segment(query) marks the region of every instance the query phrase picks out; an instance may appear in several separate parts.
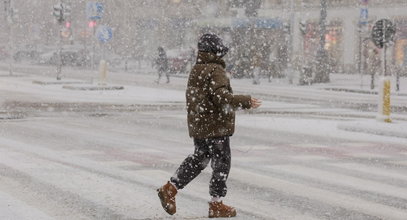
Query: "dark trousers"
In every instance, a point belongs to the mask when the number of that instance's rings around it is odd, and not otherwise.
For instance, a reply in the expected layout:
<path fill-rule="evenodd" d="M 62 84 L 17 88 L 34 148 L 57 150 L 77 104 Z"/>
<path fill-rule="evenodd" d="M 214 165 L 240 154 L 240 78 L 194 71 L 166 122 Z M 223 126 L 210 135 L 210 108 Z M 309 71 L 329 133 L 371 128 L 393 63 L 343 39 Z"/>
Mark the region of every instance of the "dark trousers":
<path fill-rule="evenodd" d="M 169 83 L 170 79 L 169 72 L 168 70 L 160 69 L 158 71 L 158 77 L 157 82 L 158 84 L 163 74 L 165 74 L 165 75 L 167 79 L 167 83 Z"/>
<path fill-rule="evenodd" d="M 231 163 L 231 157 L 229 137 L 219 137 L 221 138 L 198 139 L 194 139 L 195 151 L 185 159 L 177 170 L 173 177 L 171 177 L 171 182 L 175 184 L 178 189 L 182 189 L 203 171 L 211 161 L 212 173 L 209 188 L 209 194 L 214 197 L 224 197 L 227 192 L 226 182 L 229 174 Z"/>

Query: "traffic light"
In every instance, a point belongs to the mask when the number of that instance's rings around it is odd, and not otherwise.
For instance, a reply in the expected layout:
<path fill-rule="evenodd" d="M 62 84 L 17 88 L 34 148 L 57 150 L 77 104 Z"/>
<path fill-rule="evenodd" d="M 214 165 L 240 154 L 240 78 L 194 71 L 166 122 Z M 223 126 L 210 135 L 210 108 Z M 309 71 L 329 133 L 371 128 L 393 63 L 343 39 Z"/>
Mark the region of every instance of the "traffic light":
<path fill-rule="evenodd" d="M 300 21 L 299 24 L 299 28 L 302 34 L 305 35 L 306 33 L 306 21 Z"/>
<path fill-rule="evenodd" d="M 4 3 L 5 16 L 5 20 L 10 24 L 14 23 L 17 18 L 18 20 L 18 10 L 14 8 L 11 2 L 11 0 L 5 0 Z"/>
<path fill-rule="evenodd" d="M 61 3 L 53 6 L 53 14 L 56 18 L 59 23 L 61 24 L 65 21 L 67 17 L 69 17 L 71 12 L 71 8 L 67 5 L 63 3 Z"/>
<path fill-rule="evenodd" d="M 53 14 L 56 18 L 59 23 L 62 23 L 64 19 L 63 16 L 63 11 L 62 4 L 56 4 L 58 5 L 54 5 L 53 8 L 54 9 Z"/>
<path fill-rule="evenodd" d="M 88 27 L 90 28 L 94 28 L 96 25 L 97 24 L 96 21 L 92 20 L 90 22 L 89 20 Z"/>

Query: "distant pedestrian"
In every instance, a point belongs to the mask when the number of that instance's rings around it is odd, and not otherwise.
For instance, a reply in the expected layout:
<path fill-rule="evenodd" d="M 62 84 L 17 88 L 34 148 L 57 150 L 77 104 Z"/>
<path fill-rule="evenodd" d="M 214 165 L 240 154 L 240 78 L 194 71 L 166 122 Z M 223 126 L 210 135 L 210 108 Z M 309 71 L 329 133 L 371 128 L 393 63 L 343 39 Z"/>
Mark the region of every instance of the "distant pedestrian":
<path fill-rule="evenodd" d="M 169 73 L 168 68 L 168 59 L 165 51 L 163 47 L 159 46 L 161 47 L 158 47 L 158 56 L 155 61 L 155 63 L 157 70 L 158 74 L 158 78 L 156 81 L 157 84 L 159 84 L 160 80 L 162 75 L 165 74 L 167 78 L 167 82 L 165 83 L 169 83 L 170 81 Z"/>
<path fill-rule="evenodd" d="M 256 54 L 252 57 L 250 69 L 251 69 L 251 74 L 253 81 L 252 81 L 254 85 L 260 84 L 260 78 L 262 70 L 261 62 L 262 62 L 260 55 Z"/>
<path fill-rule="evenodd" d="M 272 48 L 271 48 L 267 58 L 268 63 L 267 74 L 268 82 L 272 82 L 272 79 L 277 78 L 281 78 L 282 72 L 281 64 L 279 56 L 279 47 L 277 46 Z"/>
<path fill-rule="evenodd" d="M 213 170 L 209 188 L 209 193 L 212 198 L 209 204 L 209 218 L 226 217 L 232 217 L 236 216 L 236 210 L 232 207 L 223 204 L 222 198 L 226 196 L 227 190 L 226 182 L 229 174 L 231 162 L 231 155 L 229 137 L 233 135 L 235 127 L 235 111 L 241 109 L 258 108 L 261 104 L 260 100 L 243 95 L 234 95 L 231 88 L 230 81 L 225 71 L 225 63 L 222 57 L 228 52 L 228 48 L 224 46 L 221 39 L 217 36 L 213 34 L 204 34 L 200 39 L 198 43 L 198 55 L 197 60 L 189 76 L 186 92 L 186 96 L 188 123 L 189 135 L 193 138 L 195 147 L 194 153 L 188 156 L 181 164 L 174 174 L 167 183 L 157 190 L 162 205 L 165 211 L 172 215 L 176 213 L 176 204 L 175 197 L 178 191 L 186 186 L 205 169 L 210 162 Z"/>

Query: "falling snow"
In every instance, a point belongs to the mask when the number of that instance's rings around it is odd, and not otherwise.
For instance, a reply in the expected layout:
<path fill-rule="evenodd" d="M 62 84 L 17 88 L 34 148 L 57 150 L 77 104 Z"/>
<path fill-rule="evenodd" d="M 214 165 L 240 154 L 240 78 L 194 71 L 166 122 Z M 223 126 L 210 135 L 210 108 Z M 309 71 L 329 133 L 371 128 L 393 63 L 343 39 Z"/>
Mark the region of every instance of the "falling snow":
<path fill-rule="evenodd" d="M 407 21 L 405 0 L 145 0 L 94 0 L 5 0 L 0 2 L 1 15 L 0 52 L 0 219 L 26 220 L 33 219 L 203 219 L 215 214 L 213 204 L 220 201 L 234 208 L 239 219 L 407 219 Z M 156 190 L 168 182 L 178 189 L 175 214 L 171 216 L 164 211 Z M 218 36 L 217 41 L 202 41 L 206 33 Z"/>

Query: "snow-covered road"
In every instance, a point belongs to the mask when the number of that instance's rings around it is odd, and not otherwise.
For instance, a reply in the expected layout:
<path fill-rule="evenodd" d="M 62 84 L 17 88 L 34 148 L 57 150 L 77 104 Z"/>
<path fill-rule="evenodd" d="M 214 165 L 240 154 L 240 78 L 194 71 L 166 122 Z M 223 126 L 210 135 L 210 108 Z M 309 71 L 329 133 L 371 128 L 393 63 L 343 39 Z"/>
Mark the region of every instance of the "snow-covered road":
<path fill-rule="evenodd" d="M 0 78 L 1 112 L 10 114 L 19 113 L 22 117 L 14 119 L 0 119 L 0 219 L 200 219 L 206 219 L 208 208 L 208 184 L 210 177 L 209 167 L 177 196 L 178 210 L 176 215 L 170 217 L 162 210 L 155 190 L 169 178 L 183 159 L 193 151 L 192 141 L 187 135 L 183 91 L 171 84 L 163 88 L 155 86 L 144 87 L 125 84 L 125 91 L 75 91 L 65 90 L 56 85 L 46 86 L 32 84 L 30 77 Z M 263 104 L 270 114 L 253 111 L 242 112 L 237 115 L 237 131 L 231 140 L 232 150 L 232 169 L 228 183 L 229 189 L 225 202 L 237 208 L 239 219 L 407 219 L 407 139 L 344 131 L 338 128 L 340 124 L 362 120 L 371 121 L 369 113 L 362 117 L 361 112 L 347 109 L 331 109 L 307 103 L 285 103 L 273 102 L 272 98 Z M 292 112 L 294 108 L 298 112 L 318 112 L 327 114 L 321 116 L 309 114 L 273 114 L 273 112 Z M 329 114 L 334 112 L 343 114 Z"/>
<path fill-rule="evenodd" d="M 182 111 L 161 112 L 142 112 L 114 113 L 100 117 L 91 117 L 77 113 L 68 115 L 5 121 L 0 124 L 0 196 L 5 195 L 7 207 L 0 208 L 10 210 L 3 219 L 44 219 L 159 219 L 167 217 L 160 206 L 155 190 L 168 179 L 185 156 L 192 152 L 192 142 L 187 136 Z M 404 219 L 407 215 L 407 191 L 405 187 L 407 180 L 407 149 L 405 145 L 385 144 L 380 141 L 353 140 L 283 131 L 279 129 L 249 126 L 250 122 L 258 119 L 251 115 L 241 115 L 238 131 L 232 139 L 233 164 L 229 182 L 229 191 L 226 202 L 237 207 L 239 214 L 238 219 Z M 186 219 L 207 216 L 208 187 L 210 168 L 178 195 L 178 213 L 169 219 Z M 275 124 L 283 122 L 285 118 L 275 118 Z"/>

